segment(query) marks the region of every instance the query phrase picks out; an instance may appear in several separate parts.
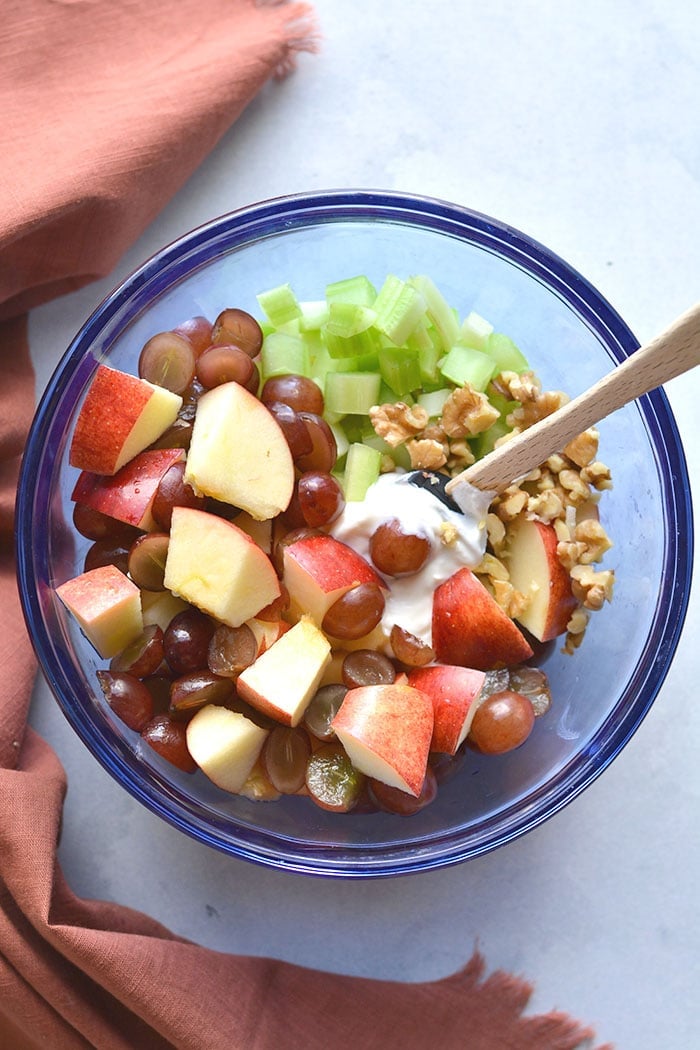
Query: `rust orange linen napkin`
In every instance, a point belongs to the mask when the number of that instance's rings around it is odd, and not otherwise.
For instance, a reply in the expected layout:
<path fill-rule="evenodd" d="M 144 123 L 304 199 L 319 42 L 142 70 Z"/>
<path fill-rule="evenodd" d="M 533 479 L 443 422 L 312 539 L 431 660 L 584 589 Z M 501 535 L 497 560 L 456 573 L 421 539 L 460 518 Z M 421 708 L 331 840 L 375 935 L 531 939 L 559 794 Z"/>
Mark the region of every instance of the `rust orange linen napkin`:
<path fill-rule="evenodd" d="M 78 899 L 65 882 L 55 854 L 66 786 L 64 771 L 51 749 L 25 724 L 35 667 L 17 599 L 12 556 L 14 493 L 19 462 L 34 403 L 34 382 L 26 340 L 26 309 L 109 271 L 129 245 L 182 184 L 265 82 L 290 68 L 298 49 L 314 50 L 312 17 L 304 4 L 212 0 L 5 0 L 0 28 L 0 356 L 0 809 L 0 1046 L 3 1050 L 97 1048 L 101 1050 L 154 1050 L 169 1047 L 215 1050 L 419 1048 L 431 1045 L 476 1050 L 572 1050 L 593 1037 L 587 1028 L 560 1014 L 523 1018 L 531 988 L 523 981 L 498 972 L 485 978 L 483 960 L 475 954 L 462 972 L 441 982 L 412 985 L 335 976 L 272 961 L 213 952 L 181 939 L 145 915 L 112 903 Z"/>

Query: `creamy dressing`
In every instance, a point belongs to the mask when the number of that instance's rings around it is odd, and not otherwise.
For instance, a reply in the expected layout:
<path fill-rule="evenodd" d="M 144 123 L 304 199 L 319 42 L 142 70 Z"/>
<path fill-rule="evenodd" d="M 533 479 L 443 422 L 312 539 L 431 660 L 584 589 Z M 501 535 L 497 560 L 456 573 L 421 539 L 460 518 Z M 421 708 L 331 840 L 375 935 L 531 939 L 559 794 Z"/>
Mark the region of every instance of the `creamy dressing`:
<path fill-rule="evenodd" d="M 369 552 L 370 537 L 381 523 L 392 518 L 398 518 L 404 531 L 425 537 L 430 541 L 431 549 L 423 568 L 411 576 L 387 578 L 386 604 L 381 626 L 386 637 L 396 623 L 428 645 L 432 645 L 432 599 L 435 588 L 462 567 L 474 567 L 481 561 L 486 545 L 485 521 L 487 502 L 482 498 L 467 506 L 467 513 L 457 513 L 446 506 L 427 490 L 411 484 L 405 474 L 390 473 L 383 475 L 369 488 L 363 501 L 347 503 L 341 515 L 329 528 L 331 535 L 350 546 L 371 563 Z"/>

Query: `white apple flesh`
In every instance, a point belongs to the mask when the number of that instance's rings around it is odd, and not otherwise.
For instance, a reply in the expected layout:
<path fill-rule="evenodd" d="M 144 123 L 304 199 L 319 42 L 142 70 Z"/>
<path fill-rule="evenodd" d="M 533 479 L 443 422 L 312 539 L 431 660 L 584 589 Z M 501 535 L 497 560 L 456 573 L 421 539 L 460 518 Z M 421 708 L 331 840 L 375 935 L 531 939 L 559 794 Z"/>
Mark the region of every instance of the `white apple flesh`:
<path fill-rule="evenodd" d="M 188 750 L 199 767 L 212 782 L 225 791 L 237 793 L 244 787 L 259 757 L 268 732 L 240 713 L 215 705 L 210 704 L 200 709 L 188 724 L 186 733 Z"/>
<path fill-rule="evenodd" d="M 270 560 L 249 536 L 230 522 L 214 514 L 186 507 L 175 507 L 173 511 L 164 580 L 167 589 L 229 626 L 237 628 L 280 595 L 279 581 Z"/>
<path fill-rule="evenodd" d="M 60 585 L 56 590 L 58 596 L 77 621 L 82 631 L 100 655 L 107 660 L 118 653 L 138 637 L 143 632 L 143 621 L 139 588 L 115 566 L 107 565 L 90 570 Z"/>
<path fill-rule="evenodd" d="M 154 442 L 172 425 L 182 404 L 182 397 L 129 374 L 99 364 L 80 409 L 73 434 L 69 455 L 70 466 L 97 474 L 114 475 L 123 465 Z"/>
<path fill-rule="evenodd" d="M 237 690 L 240 697 L 259 711 L 286 725 L 297 726 L 319 686 L 331 658 L 330 643 L 311 619 L 305 618 L 293 626 L 259 656 L 237 679 Z"/>
<path fill-rule="evenodd" d="M 433 703 L 425 693 L 409 685 L 395 683 L 359 687 L 349 690 L 331 724 L 355 768 L 366 775 L 414 796 L 419 797 L 424 782 L 434 723 Z"/>
<path fill-rule="evenodd" d="M 244 510 L 254 519 L 263 520 L 272 518 L 287 508 L 293 492 L 295 478 L 293 463 L 289 446 L 279 425 L 263 403 L 238 383 L 229 381 L 208 391 L 199 398 L 187 459 L 185 479 L 197 493 L 210 496 Z"/>
<path fill-rule="evenodd" d="M 517 620 L 540 642 L 549 641 L 565 633 L 572 614 L 578 603 L 572 592 L 569 574 L 559 559 L 557 553 L 558 539 L 554 529 L 550 524 L 524 519 L 520 519 L 510 524 L 508 531 L 508 553 L 505 560 L 509 571 L 511 584 L 527 598 L 527 605 Z"/>

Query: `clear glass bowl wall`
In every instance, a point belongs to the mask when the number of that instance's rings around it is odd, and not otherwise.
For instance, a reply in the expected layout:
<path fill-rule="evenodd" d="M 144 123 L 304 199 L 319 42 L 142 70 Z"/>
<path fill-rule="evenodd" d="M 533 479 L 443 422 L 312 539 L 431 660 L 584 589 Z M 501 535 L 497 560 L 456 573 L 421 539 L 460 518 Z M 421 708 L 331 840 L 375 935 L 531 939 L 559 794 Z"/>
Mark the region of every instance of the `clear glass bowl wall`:
<path fill-rule="evenodd" d="M 387 193 L 340 192 L 278 199 L 222 217 L 182 238 L 146 263 L 101 304 L 72 343 L 43 395 L 27 445 L 18 503 L 18 565 L 25 614 L 42 669 L 67 719 L 97 759 L 136 798 L 186 833 L 221 850 L 284 870 L 349 877 L 385 876 L 453 864 L 500 846 L 550 817 L 591 782 L 626 744 L 656 697 L 675 649 L 687 606 L 692 554 L 692 527 L 688 477 L 679 436 L 665 396 L 658 391 L 600 423 L 600 457 L 612 467 L 615 486 L 601 501 L 601 517 L 615 544 L 604 563 L 616 571 L 615 602 L 593 616 L 582 648 L 571 658 L 555 648 L 545 662 L 555 701 L 525 746 L 502 759 L 468 753 L 459 773 L 441 787 L 438 801 L 415 816 L 328 814 L 301 797 L 264 804 L 220 792 L 201 774 L 183 775 L 159 758 L 113 716 L 101 698 L 94 674 L 102 663 L 56 599 L 53 587 L 80 571 L 88 543 L 72 530 L 70 496 L 77 472 L 67 464 L 67 446 L 80 401 L 99 361 L 135 373 L 140 346 L 152 335 L 199 313 L 212 318 L 225 306 L 239 306 L 259 315 L 255 294 L 289 280 L 300 299 L 319 299 L 327 283 L 363 272 L 379 286 L 387 273 L 427 273 L 462 316 L 473 309 L 517 341 L 547 388 L 579 393 L 634 350 L 638 342 L 618 315 L 589 283 L 541 244 L 492 219 L 442 202 Z"/>

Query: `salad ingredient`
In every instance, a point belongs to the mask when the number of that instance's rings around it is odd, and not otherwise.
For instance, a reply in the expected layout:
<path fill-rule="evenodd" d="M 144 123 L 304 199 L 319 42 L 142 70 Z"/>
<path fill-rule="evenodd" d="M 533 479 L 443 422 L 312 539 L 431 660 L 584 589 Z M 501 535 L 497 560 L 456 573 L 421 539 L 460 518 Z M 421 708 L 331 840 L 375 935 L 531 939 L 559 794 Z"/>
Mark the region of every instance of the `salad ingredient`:
<path fill-rule="evenodd" d="M 369 542 L 369 552 L 373 563 L 381 573 L 394 577 L 410 575 L 419 571 L 423 566 L 431 551 L 431 542 L 427 535 L 405 530 L 397 517 L 392 517 L 380 523 L 371 535 Z"/>
<path fill-rule="evenodd" d="M 311 753 L 311 746 L 308 735 L 302 727 L 275 726 L 270 732 L 265 742 L 262 753 L 262 760 L 265 771 L 275 790 L 283 794 L 294 794 L 305 786 L 307 766 Z"/>
<path fill-rule="evenodd" d="M 353 809 L 360 799 L 365 786 L 365 777 L 351 761 L 346 751 L 337 744 L 328 743 L 315 750 L 311 755 L 307 764 L 305 782 L 309 794 L 315 803 L 324 809 L 336 812 L 347 812 Z"/>
<path fill-rule="evenodd" d="M 152 695 L 148 689 L 138 677 L 132 673 L 114 671 L 98 670 L 97 677 L 100 687 L 107 703 L 117 717 L 131 729 L 140 733 L 154 716 L 154 707 Z"/>
<path fill-rule="evenodd" d="M 188 748 L 185 724 L 174 720 L 166 713 L 158 713 L 148 722 L 141 732 L 141 739 L 166 761 L 175 766 L 183 772 L 190 774 L 197 772 L 198 764 L 193 758 Z"/>
<path fill-rule="evenodd" d="M 433 706 L 434 723 L 430 750 L 434 752 L 454 755 L 468 735 L 478 704 L 486 673 L 468 667 L 445 665 L 435 665 L 411 670 L 407 682 L 415 688 L 421 690 L 431 699 Z"/>
<path fill-rule="evenodd" d="M 370 581 L 355 585 L 334 602 L 323 618 L 321 626 L 326 633 L 342 641 L 350 641 L 362 638 L 370 633 L 381 621 L 385 606 L 383 587 L 377 583 Z"/>
<path fill-rule="evenodd" d="M 151 512 L 157 529 L 170 530 L 172 511 L 175 506 L 185 506 L 201 510 L 205 509 L 206 499 L 195 494 L 191 487 L 184 481 L 185 466 L 184 457 L 173 463 L 162 476 L 158 485 L 151 507 Z"/>
<path fill-rule="evenodd" d="M 228 382 L 236 382 L 252 393 L 257 393 L 259 382 L 259 372 L 252 358 L 236 345 L 222 344 L 207 348 L 197 360 L 196 369 L 197 378 L 204 388 L 210 389 Z"/>
<path fill-rule="evenodd" d="M 258 759 L 268 734 L 267 730 L 259 726 L 239 712 L 214 704 L 208 704 L 199 710 L 187 724 L 180 723 L 185 732 L 187 748 L 199 768 L 219 787 L 226 791 L 237 792 L 242 788 Z"/>
<path fill-rule="evenodd" d="M 350 546 L 323 532 L 304 532 L 284 543 L 282 547 L 282 580 L 290 595 L 291 609 L 294 614 L 306 613 L 320 626 L 331 607 L 351 589 L 365 583 L 372 583 L 381 589 L 383 582 L 371 565 Z"/>
<path fill-rule="evenodd" d="M 70 465 L 96 474 L 111 475 L 162 435 L 174 422 L 182 403 L 180 396 L 146 381 L 103 365 L 98 365 L 76 420 L 69 453 Z"/>
<path fill-rule="evenodd" d="M 155 674 L 164 660 L 164 635 L 160 626 L 156 624 L 149 624 L 144 627 L 142 634 L 111 659 L 109 667 L 111 672 L 125 672 L 137 679 L 142 679 Z"/>
<path fill-rule="evenodd" d="M 242 671 L 237 680 L 237 690 L 240 697 L 256 709 L 286 725 L 296 726 L 300 722 L 305 710 L 319 686 L 325 669 L 330 660 L 330 643 L 323 633 L 309 617 L 303 617 L 258 657 L 252 665 Z"/>
<path fill-rule="evenodd" d="M 299 414 L 306 428 L 308 436 L 311 441 L 311 451 L 298 457 L 296 461 L 297 468 L 302 471 L 314 471 L 331 472 L 336 463 L 337 455 L 337 443 L 334 435 L 327 421 L 320 415 L 302 409 Z"/>
<path fill-rule="evenodd" d="M 521 746 L 531 733 L 534 724 L 535 714 L 531 703 L 527 697 L 510 690 L 504 690 L 490 696 L 479 705 L 474 715 L 469 733 L 469 741 L 480 751 L 487 754 L 502 754 Z"/>
<path fill-rule="evenodd" d="M 248 535 L 231 522 L 211 513 L 184 507 L 176 507 L 173 512 L 164 579 L 166 588 L 229 626 L 238 627 L 280 595 L 280 584 L 270 560 Z"/>
<path fill-rule="evenodd" d="M 86 471 L 81 472 L 74 487 L 71 497 L 77 505 L 81 505 L 141 530 L 150 531 L 157 527 L 152 511 L 154 501 L 163 478 L 173 465 L 184 460 L 184 451 L 178 448 L 162 450 L 146 450 L 137 455 L 114 474 L 105 476 Z"/>
<path fill-rule="evenodd" d="M 405 816 L 411 816 L 432 803 L 436 798 L 438 791 L 438 781 L 435 773 L 429 764 L 426 770 L 426 774 L 420 794 L 416 797 L 411 794 L 385 784 L 381 780 L 370 779 L 368 783 L 369 796 L 379 808 L 387 812 Z"/>
<path fill-rule="evenodd" d="M 396 668 L 390 659 L 382 653 L 373 649 L 358 649 L 344 656 L 342 667 L 342 682 L 348 689 L 361 686 L 393 683 L 396 679 Z"/>
<path fill-rule="evenodd" d="M 128 570 L 130 577 L 141 589 L 151 591 L 161 591 L 165 589 L 164 578 L 165 567 L 169 545 L 169 534 L 165 532 L 151 532 L 140 536 L 132 545 L 128 554 Z"/>
<path fill-rule="evenodd" d="M 541 522 L 523 518 L 513 523 L 510 529 L 508 551 L 505 560 L 510 576 L 510 584 L 527 599 L 525 606 L 517 616 L 518 621 L 537 639 L 542 642 L 551 640 L 566 632 L 569 620 L 578 603 L 572 592 L 571 578 L 558 555 L 558 539 L 554 526 Z"/>
<path fill-rule="evenodd" d="M 266 405 L 280 427 L 289 446 L 293 460 L 297 461 L 301 456 L 311 453 L 313 446 L 312 438 L 306 424 L 296 409 L 281 401 L 273 401 Z"/>
<path fill-rule="evenodd" d="M 310 527 L 316 527 L 329 524 L 337 518 L 342 511 L 345 504 L 345 499 L 342 488 L 338 482 L 331 474 L 320 471 L 307 471 L 298 478 L 297 485 L 297 495 L 302 516 L 306 524 Z"/>
<path fill-rule="evenodd" d="M 184 335 L 171 331 L 158 333 L 149 339 L 142 348 L 138 363 L 138 373 L 140 378 L 178 394 L 183 394 L 194 378 L 196 358 L 192 343 Z"/>
<path fill-rule="evenodd" d="M 438 586 L 433 594 L 432 638 L 437 660 L 441 663 L 460 665 L 485 671 L 524 662 L 533 656 L 533 650 L 517 627 L 471 570 L 465 566 Z"/>
<path fill-rule="evenodd" d="M 196 358 L 206 349 L 211 345 L 213 331 L 211 322 L 205 317 L 201 315 L 197 315 L 177 325 L 173 330 L 177 334 L 183 336 L 188 340 L 194 351 Z"/>
<path fill-rule="evenodd" d="M 332 725 L 353 766 L 366 775 L 418 797 L 423 787 L 433 729 L 433 704 L 425 693 L 408 685 L 394 683 L 359 687 L 348 691 Z"/>
<path fill-rule="evenodd" d="M 183 675 L 207 666 L 207 658 L 210 644 L 215 628 L 213 621 L 205 614 L 191 607 L 187 607 L 172 619 L 164 633 L 164 655 L 170 669 L 174 675 Z"/>
<path fill-rule="evenodd" d="M 106 659 L 113 657 L 138 637 L 144 631 L 139 588 L 121 571 L 111 564 L 92 569 L 69 580 L 57 587 L 56 592 L 61 601 L 76 619 L 81 629 L 99 654 Z"/>
<path fill-rule="evenodd" d="M 222 624 L 217 627 L 209 643 L 207 654 L 207 665 L 212 672 L 221 677 L 236 679 L 242 671 L 253 663 L 258 654 L 258 641 L 250 625 L 245 623 L 235 628 Z"/>
<path fill-rule="evenodd" d="M 303 719 L 304 725 L 313 736 L 319 740 L 326 741 L 335 739 L 335 732 L 332 726 L 332 722 L 348 690 L 345 685 L 337 683 L 329 683 L 320 687 L 314 695 L 304 712 Z"/>
<path fill-rule="evenodd" d="M 393 655 L 400 663 L 409 667 L 420 667 L 433 662 L 436 658 L 433 648 L 411 633 L 404 628 L 394 623 L 391 629 L 389 637 L 390 648 Z"/>
<path fill-rule="evenodd" d="M 269 378 L 264 383 L 260 396 L 261 401 L 268 406 L 275 403 L 282 403 L 298 412 L 305 412 L 321 417 L 324 411 L 324 399 L 323 392 L 315 382 L 306 376 L 286 372 L 280 375 Z"/>
<path fill-rule="evenodd" d="M 263 340 L 263 332 L 257 320 L 249 313 L 239 308 L 226 308 L 218 314 L 211 329 L 209 344 L 214 345 L 234 345 L 244 352 L 251 358 L 256 358 L 260 352 Z"/>
<path fill-rule="evenodd" d="M 110 516 L 81 503 L 74 503 L 72 518 L 73 525 L 78 533 L 83 537 L 97 541 L 108 541 L 115 547 L 120 546 L 127 549 L 140 534 L 140 530 L 135 527 L 118 521 Z"/>
<path fill-rule="evenodd" d="M 223 705 L 234 696 L 234 686 L 230 679 L 217 676 L 207 670 L 191 672 L 173 680 L 170 687 L 168 712 L 173 719 L 187 719 L 196 711 L 208 703 Z"/>
<path fill-rule="evenodd" d="M 199 398 L 186 465 L 185 480 L 197 493 L 207 495 L 247 511 L 256 519 L 272 518 L 287 507 L 294 487 L 294 472 L 291 454 L 282 430 L 260 400 L 237 383 L 229 382 L 207 391 Z"/>

